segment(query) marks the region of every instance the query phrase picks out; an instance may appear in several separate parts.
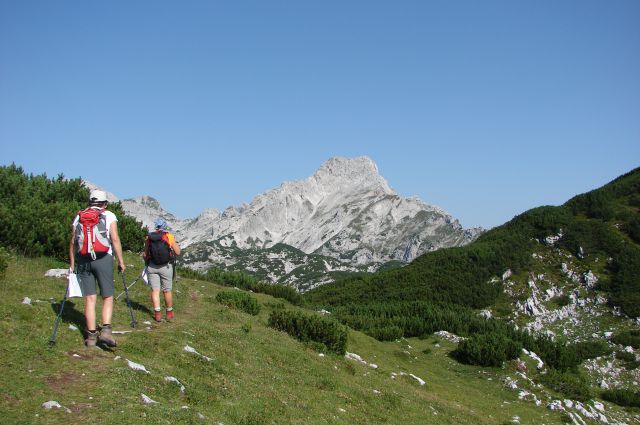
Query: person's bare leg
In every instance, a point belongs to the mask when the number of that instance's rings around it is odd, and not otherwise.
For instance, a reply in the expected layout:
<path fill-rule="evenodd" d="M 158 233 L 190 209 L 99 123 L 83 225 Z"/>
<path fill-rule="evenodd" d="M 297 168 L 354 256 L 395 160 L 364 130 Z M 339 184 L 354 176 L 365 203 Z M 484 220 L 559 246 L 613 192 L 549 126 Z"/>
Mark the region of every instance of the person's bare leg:
<path fill-rule="evenodd" d="M 154 311 L 157 311 L 159 308 L 160 310 L 160 299 L 159 294 L 160 290 L 158 289 L 153 289 L 151 293 L 152 303 Z"/>
<path fill-rule="evenodd" d="M 153 308 L 154 312 L 154 319 L 157 323 L 161 321 L 161 316 L 160 296 L 159 294 L 160 290 L 159 288 L 157 289 L 152 289 L 151 295 Z"/>
<path fill-rule="evenodd" d="M 165 304 L 166 310 L 166 317 L 167 321 L 171 322 L 174 318 L 173 306 L 172 293 L 171 291 L 167 291 L 165 292 L 164 293 Z"/>
<path fill-rule="evenodd" d="M 107 297 L 103 298 L 102 315 L 102 323 L 105 324 L 111 324 L 111 322 L 113 311 L 113 300 L 114 300 L 113 296 L 109 296 L 111 297 Z"/>
<path fill-rule="evenodd" d="M 173 306 L 172 296 L 172 292 L 170 291 L 166 291 L 165 293 L 164 291 L 164 296 L 165 306 L 167 309 L 171 309 Z"/>
<path fill-rule="evenodd" d="M 93 294 L 95 295 L 90 295 L 85 297 L 85 312 L 86 326 L 88 331 L 96 331 L 96 316 L 95 311 L 96 305 L 97 295 Z"/>

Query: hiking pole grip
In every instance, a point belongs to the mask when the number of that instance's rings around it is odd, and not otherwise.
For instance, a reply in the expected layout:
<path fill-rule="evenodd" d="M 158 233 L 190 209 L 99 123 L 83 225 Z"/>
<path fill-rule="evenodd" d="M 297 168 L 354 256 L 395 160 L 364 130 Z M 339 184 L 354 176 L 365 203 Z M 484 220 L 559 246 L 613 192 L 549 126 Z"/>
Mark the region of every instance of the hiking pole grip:
<path fill-rule="evenodd" d="M 128 307 L 130 312 L 131 318 L 131 328 L 135 328 L 137 323 L 130 301 L 127 284 L 126 285 L 125 275 L 124 271 L 121 272 L 122 275 L 122 279 L 125 291 L 125 294 Z"/>

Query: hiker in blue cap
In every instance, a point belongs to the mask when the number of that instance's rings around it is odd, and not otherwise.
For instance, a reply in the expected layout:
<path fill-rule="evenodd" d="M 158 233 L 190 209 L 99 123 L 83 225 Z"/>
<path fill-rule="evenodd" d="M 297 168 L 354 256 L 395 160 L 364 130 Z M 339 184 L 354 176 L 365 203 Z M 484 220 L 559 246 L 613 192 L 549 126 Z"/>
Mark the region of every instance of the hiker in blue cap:
<path fill-rule="evenodd" d="M 174 274 L 175 262 L 176 256 L 180 255 L 180 248 L 173 234 L 168 231 L 168 226 L 166 222 L 163 218 L 157 218 L 154 222 L 155 230 L 148 234 L 145 243 L 144 259 L 147 266 L 147 272 L 149 283 L 152 289 L 151 297 L 154 311 L 154 319 L 157 323 L 162 321 L 162 317 L 160 301 L 160 290 L 163 290 L 166 312 L 166 320 L 170 322 L 174 319 L 175 315 L 173 309 L 172 286 L 172 281 Z"/>

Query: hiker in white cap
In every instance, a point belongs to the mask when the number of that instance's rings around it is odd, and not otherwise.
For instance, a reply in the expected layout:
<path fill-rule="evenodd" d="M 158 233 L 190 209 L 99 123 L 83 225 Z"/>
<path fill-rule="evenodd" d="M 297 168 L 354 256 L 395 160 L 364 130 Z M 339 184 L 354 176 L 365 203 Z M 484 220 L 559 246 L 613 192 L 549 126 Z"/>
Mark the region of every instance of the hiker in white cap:
<path fill-rule="evenodd" d="M 106 193 L 100 190 L 91 190 L 88 208 L 79 212 L 73 220 L 71 238 L 69 247 L 70 265 L 70 270 L 76 272 L 85 302 L 86 334 L 85 343 L 87 347 L 95 347 L 98 342 L 114 347 L 117 345 L 112 333 L 111 321 L 113 312 L 114 279 L 113 272 L 113 254 L 117 257 L 119 271 L 124 273 L 125 267 L 117 225 L 117 219 L 114 213 L 105 209 L 108 203 Z M 99 286 L 101 296 L 103 300 L 102 311 L 102 323 L 99 335 L 97 330 L 95 313 L 97 298 L 96 279 Z"/>

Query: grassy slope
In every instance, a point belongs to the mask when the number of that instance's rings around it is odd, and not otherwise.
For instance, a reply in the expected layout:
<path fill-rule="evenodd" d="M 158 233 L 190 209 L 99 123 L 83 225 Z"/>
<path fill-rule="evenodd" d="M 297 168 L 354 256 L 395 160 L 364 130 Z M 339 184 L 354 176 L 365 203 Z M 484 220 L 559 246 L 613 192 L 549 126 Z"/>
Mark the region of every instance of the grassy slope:
<path fill-rule="evenodd" d="M 60 265 L 48 259 L 31 260 L 14 258 L 0 287 L 0 330 L 4 338 L 0 349 L 2 382 L 0 400 L 0 412 L 5 423 L 65 423 L 89 420 L 93 423 L 131 423 L 142 420 L 148 423 L 301 424 L 424 424 L 506 424 L 517 414 L 522 423 L 553 424 L 561 422 L 560 414 L 517 399 L 517 393 L 506 389 L 500 381 L 503 370 L 478 368 L 458 364 L 446 355 L 455 347 L 448 342 L 431 339 L 381 343 L 358 332 L 350 331 L 348 350 L 379 366 L 377 370 L 331 354 L 321 358 L 317 352 L 289 337 L 265 326 L 269 311 L 282 303 L 268 296 L 254 294 L 264 309 L 256 317 L 225 308 L 214 300 L 217 292 L 230 289 L 204 282 L 181 279 L 177 285 L 176 305 L 178 318 L 175 323 L 142 324 L 151 317 L 145 309 L 148 304 L 148 289 L 140 282 L 131 289 L 132 300 L 140 303 L 136 314 L 140 324 L 135 332 L 118 336 L 119 346 L 113 352 L 84 349 L 80 331 L 69 329 L 70 323 L 82 328 L 82 301 L 75 299 L 66 306 L 56 345 L 50 349 L 47 345 L 56 315 L 52 301 L 60 299 L 65 285 L 64 280 L 42 277 L 46 270 Z M 117 303 L 114 324 L 116 330 L 130 330 L 128 311 L 122 297 Z M 41 403 L 56 400 L 72 411 L 44 410 Z M 209 362 L 182 350 L 186 344 L 215 360 Z M 152 373 L 147 374 L 129 369 L 125 358 L 141 364 Z M 424 387 L 406 375 L 391 379 L 391 372 L 413 374 L 428 382 Z M 187 390 L 182 395 L 177 384 L 163 381 L 166 376 L 177 377 Z M 145 406 L 140 402 L 141 392 L 157 401 L 157 405 Z M 25 295 L 34 300 L 31 307 L 20 303 Z M 128 274 L 130 283 L 139 270 L 132 266 Z M 128 264 L 139 264 L 138 260 L 132 256 L 127 259 Z"/>

